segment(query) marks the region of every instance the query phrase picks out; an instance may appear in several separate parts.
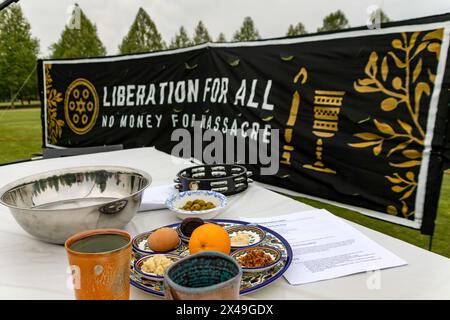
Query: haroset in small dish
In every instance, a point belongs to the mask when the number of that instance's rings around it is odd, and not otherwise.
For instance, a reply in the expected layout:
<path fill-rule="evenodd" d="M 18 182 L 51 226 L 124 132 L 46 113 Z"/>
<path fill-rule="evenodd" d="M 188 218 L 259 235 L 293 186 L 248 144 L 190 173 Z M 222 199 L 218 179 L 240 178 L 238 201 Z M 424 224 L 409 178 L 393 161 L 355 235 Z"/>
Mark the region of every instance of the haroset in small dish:
<path fill-rule="evenodd" d="M 282 256 L 281 252 L 277 249 L 272 247 L 264 246 L 256 246 L 237 250 L 230 255 L 236 259 L 239 264 L 241 265 L 243 272 L 250 273 L 255 273 L 267 271 L 275 267 L 281 260 Z"/>

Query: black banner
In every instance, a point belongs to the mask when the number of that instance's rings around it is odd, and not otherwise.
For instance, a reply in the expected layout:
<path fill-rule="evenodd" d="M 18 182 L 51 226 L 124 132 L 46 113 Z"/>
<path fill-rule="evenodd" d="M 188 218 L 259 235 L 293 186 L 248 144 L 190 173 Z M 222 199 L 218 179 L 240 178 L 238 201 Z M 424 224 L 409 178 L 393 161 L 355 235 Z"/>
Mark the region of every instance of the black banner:
<path fill-rule="evenodd" d="M 40 78 L 43 112 L 44 146 L 49 147 L 80 147 L 121 144 L 128 148 L 152 146 L 170 154 L 179 142 L 171 139 L 173 130 L 183 128 L 192 133 L 197 129 L 212 129 L 225 137 L 244 137 L 246 141 L 273 146 L 275 133 L 279 134 L 277 172 L 267 175 L 258 170 L 264 162 L 260 159 L 255 163 L 246 161 L 257 176 L 258 180 L 320 198 L 351 205 L 366 214 L 415 228 L 421 228 L 423 233 L 432 234 L 442 176 L 443 161 L 442 154 L 447 140 L 448 98 L 449 80 L 447 58 L 450 28 L 448 16 L 436 22 L 402 24 L 377 30 L 362 29 L 321 35 L 240 43 L 208 44 L 182 49 L 135 55 L 76 60 L 41 60 Z M 201 150 L 207 149 L 209 142 L 202 138 Z M 197 156 L 194 151 L 188 156 Z"/>

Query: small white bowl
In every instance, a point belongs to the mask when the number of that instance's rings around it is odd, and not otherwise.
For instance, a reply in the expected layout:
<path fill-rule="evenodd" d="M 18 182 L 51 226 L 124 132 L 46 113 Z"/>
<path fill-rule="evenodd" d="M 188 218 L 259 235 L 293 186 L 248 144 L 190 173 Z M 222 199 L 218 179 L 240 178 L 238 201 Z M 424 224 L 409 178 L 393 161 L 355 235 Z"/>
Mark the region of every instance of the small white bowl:
<path fill-rule="evenodd" d="M 220 193 L 214 191 L 204 190 L 197 190 L 193 191 L 186 191 L 175 194 L 169 197 L 166 201 L 166 205 L 168 209 L 175 213 L 178 218 L 182 220 L 186 218 L 195 217 L 203 219 L 211 219 L 215 217 L 222 212 L 228 203 L 228 200 L 226 196 Z M 198 211 L 191 211 L 180 209 L 182 207 L 189 201 L 193 201 L 196 200 L 202 200 L 213 203 L 216 207 L 211 209 Z"/>

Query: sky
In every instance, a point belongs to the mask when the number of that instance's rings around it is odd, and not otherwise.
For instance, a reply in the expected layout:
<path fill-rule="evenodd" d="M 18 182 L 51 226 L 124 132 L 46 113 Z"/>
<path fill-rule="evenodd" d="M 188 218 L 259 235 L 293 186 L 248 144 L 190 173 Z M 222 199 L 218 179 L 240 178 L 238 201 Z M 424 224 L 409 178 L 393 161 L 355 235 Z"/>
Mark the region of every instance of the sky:
<path fill-rule="evenodd" d="M 450 0 L 264 0 L 76 0 L 20 0 L 19 2 L 31 26 L 33 35 L 40 40 L 41 56 L 49 55 L 49 46 L 57 41 L 70 15 L 70 9 L 76 1 L 89 19 L 96 24 L 99 36 L 106 47 L 109 54 L 118 54 L 118 46 L 130 27 L 140 6 L 143 7 L 150 15 L 167 44 L 182 25 L 186 28 L 191 36 L 199 20 L 203 21 L 213 39 L 217 39 L 218 34 L 222 32 L 226 35 L 227 41 L 231 39 L 235 31 L 239 29 L 245 16 L 251 16 L 262 38 L 280 37 L 286 34 L 289 24 L 303 23 L 309 32 L 315 32 L 318 27 L 322 25 L 322 18 L 331 12 L 341 9 L 346 15 L 352 27 L 366 25 L 367 15 L 367 8 L 372 5 L 377 5 L 393 20 L 400 20 L 450 12 Z"/>

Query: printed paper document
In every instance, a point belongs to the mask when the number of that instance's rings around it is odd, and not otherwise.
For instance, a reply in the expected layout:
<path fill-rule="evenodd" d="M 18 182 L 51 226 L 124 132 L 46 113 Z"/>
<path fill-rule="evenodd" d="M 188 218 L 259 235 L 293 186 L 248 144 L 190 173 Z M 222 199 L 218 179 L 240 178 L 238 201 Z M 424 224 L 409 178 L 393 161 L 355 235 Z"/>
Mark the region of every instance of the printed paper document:
<path fill-rule="evenodd" d="M 367 237 L 340 218 L 335 216 L 327 211 L 315 209 L 287 215 L 259 218 L 241 218 L 242 220 L 268 227 L 283 236 L 291 245 L 293 252 L 293 260 L 291 265 L 284 275 L 288 282 L 292 285 L 297 285 L 345 276 L 352 274 L 406 265 L 406 262 Z"/>

